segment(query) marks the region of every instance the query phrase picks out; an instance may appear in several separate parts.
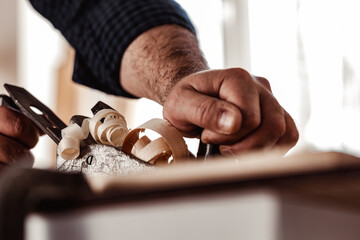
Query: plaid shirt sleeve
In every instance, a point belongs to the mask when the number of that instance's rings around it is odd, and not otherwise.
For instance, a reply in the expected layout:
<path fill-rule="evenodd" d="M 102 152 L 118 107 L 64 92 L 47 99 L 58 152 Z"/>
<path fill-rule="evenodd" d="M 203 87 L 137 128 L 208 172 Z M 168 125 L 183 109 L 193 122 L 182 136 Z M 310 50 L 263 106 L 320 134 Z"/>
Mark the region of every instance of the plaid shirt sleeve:
<path fill-rule="evenodd" d="M 119 73 L 121 60 L 125 50 L 134 39 L 142 33 L 154 27 L 166 24 L 176 24 L 184 27 L 195 33 L 195 30 L 184 10 L 174 0 L 30 0 L 33 7 L 52 23 L 64 36 L 67 40 L 76 49 L 76 56 L 73 77 L 74 81 L 110 94 L 128 97 L 133 97 L 122 88 L 119 81 Z"/>

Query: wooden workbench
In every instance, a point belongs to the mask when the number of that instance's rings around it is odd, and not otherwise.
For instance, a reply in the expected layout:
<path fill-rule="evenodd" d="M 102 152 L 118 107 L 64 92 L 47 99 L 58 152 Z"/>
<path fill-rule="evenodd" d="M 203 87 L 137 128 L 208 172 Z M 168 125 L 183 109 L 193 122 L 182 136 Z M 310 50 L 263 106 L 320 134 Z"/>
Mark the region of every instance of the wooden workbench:
<path fill-rule="evenodd" d="M 360 232 L 360 160 L 356 157 L 340 153 L 304 153 L 283 158 L 276 154 L 257 154 L 205 163 L 194 163 L 165 169 L 146 175 L 86 179 L 78 175 L 67 175 L 40 170 L 14 171 L 5 175 L 5 180 L 0 181 L 1 227 L 0 236 L 9 236 L 4 227 L 19 226 L 8 220 L 4 220 L 16 207 L 23 206 L 22 214 L 17 215 L 23 223 L 21 237 L 12 239 L 55 239 L 138 239 L 142 238 L 153 239 L 286 239 L 356 239 Z M 3 207 L 7 204 L 6 212 Z"/>

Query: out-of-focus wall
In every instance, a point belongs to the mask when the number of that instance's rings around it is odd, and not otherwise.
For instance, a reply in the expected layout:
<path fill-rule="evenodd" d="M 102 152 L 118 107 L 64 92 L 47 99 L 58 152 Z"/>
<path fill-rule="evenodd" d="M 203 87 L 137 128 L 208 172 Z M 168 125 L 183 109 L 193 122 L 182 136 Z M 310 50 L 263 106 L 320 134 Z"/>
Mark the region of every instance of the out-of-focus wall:
<path fill-rule="evenodd" d="M 57 73 L 61 59 L 65 57 L 64 50 L 66 45 L 64 40 L 60 34 L 52 28 L 52 25 L 33 9 L 28 0 L 16 0 L 16 6 L 18 15 L 17 19 L 18 23 L 16 27 L 17 31 L 17 59 L 17 84 L 25 88 L 45 104 L 52 109 L 56 108 L 57 84 Z M 48 136 L 43 136 L 33 151 L 35 158 L 35 167 L 47 168 L 54 165 L 55 153 L 55 144 Z"/>
<path fill-rule="evenodd" d="M 17 79 L 17 66 L 16 68 L 17 60 L 17 27 L 17 5 L 16 1 L 12 0 L 1 0 L 0 3 L 0 91 L 4 93 L 3 83 L 8 82 L 15 83 Z"/>

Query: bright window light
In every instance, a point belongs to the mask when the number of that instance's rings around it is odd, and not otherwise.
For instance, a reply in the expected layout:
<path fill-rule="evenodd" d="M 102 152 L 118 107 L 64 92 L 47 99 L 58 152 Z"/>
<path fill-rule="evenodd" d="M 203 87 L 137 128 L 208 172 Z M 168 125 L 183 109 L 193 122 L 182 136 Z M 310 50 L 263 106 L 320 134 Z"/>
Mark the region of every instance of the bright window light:
<path fill-rule="evenodd" d="M 336 150 L 360 154 L 360 127 L 359 123 L 360 117 L 360 31 L 358 31 L 360 22 L 360 2 L 355 0 L 342 1 L 338 0 L 333 1 L 319 0 L 315 1 L 307 0 L 258 0 L 249 2 L 251 59 L 252 73 L 267 77 L 271 82 L 274 94 L 282 105 L 294 116 L 300 130 L 301 138 L 300 146 L 324 150 Z"/>

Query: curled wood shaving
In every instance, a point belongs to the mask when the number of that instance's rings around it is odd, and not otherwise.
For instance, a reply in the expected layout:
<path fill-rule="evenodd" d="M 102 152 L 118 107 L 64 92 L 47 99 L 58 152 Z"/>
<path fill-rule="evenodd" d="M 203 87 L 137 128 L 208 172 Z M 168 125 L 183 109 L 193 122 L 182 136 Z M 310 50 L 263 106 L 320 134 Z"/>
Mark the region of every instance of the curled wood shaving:
<path fill-rule="evenodd" d="M 114 110 L 110 109 L 103 109 L 96 113 L 93 118 L 84 120 L 81 127 L 76 124 L 72 124 L 62 130 L 62 139 L 59 144 L 58 148 L 60 154 L 63 159 L 70 160 L 74 159 L 78 157 L 80 153 L 80 141 L 86 138 L 90 132 L 95 141 L 104 144 L 116 147 L 120 147 L 122 144 L 125 137 L 128 132 L 127 124 L 124 118 L 121 114 Z"/>
<path fill-rule="evenodd" d="M 90 127 L 90 132 L 95 141 L 108 145 L 116 147 L 122 146 L 123 141 L 125 137 L 128 132 L 127 124 L 124 117 L 116 111 L 111 109 L 102 109 L 94 115 L 94 117 L 90 121 L 89 129 Z"/>
<path fill-rule="evenodd" d="M 148 142 L 148 143 L 140 148 L 139 147 L 137 143 L 139 142 L 145 137 L 148 139 L 145 135 L 144 137 L 139 139 L 135 144 L 131 152 L 133 155 L 142 160 L 146 162 L 151 162 L 156 161 L 156 158 L 162 155 L 163 157 L 168 156 L 168 160 L 171 156 L 171 151 L 166 141 L 161 137 L 156 139 L 156 140 Z"/>
<path fill-rule="evenodd" d="M 96 142 L 116 147 L 122 146 L 122 150 L 126 153 L 131 154 L 144 161 L 153 164 L 168 164 L 172 155 L 174 162 L 189 159 L 189 153 L 185 142 L 182 136 L 168 121 L 161 119 L 153 119 L 145 123 L 139 127 L 129 132 L 126 122 L 123 116 L 115 110 L 109 109 L 103 109 L 96 113 L 93 118 L 84 120 L 81 127 L 77 124 L 73 124 L 62 130 L 62 139 L 59 144 L 59 151 L 62 158 L 68 160 L 76 159 L 80 153 L 80 141 L 88 137 L 89 132 Z M 145 135 L 140 138 L 140 133 L 145 132 L 146 128 L 160 134 L 160 137 L 152 141 Z"/>
<path fill-rule="evenodd" d="M 130 153 L 142 160 L 151 163 L 166 162 L 172 155 L 174 162 L 183 160 L 187 160 L 189 157 L 189 153 L 185 142 L 182 136 L 168 121 L 161 119 L 153 119 L 134 129 L 128 133 L 124 140 L 122 150 L 127 153 L 130 154 Z M 145 131 L 147 129 L 154 131 L 160 135 L 161 137 L 151 142 L 148 137 L 144 136 L 140 139 L 140 133 Z"/>
<path fill-rule="evenodd" d="M 80 141 L 88 137 L 89 131 L 89 119 L 84 119 L 84 120 L 81 127 L 80 126 L 76 124 L 72 124 L 65 128 L 61 131 L 62 138 L 60 142 L 59 143 L 60 154 L 63 159 L 70 160 L 74 159 L 78 157 L 80 153 Z"/>

